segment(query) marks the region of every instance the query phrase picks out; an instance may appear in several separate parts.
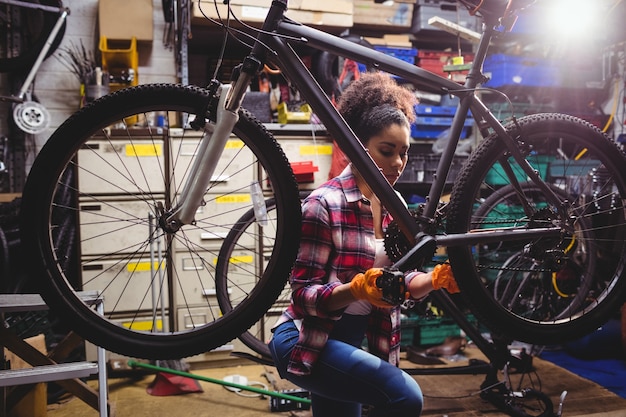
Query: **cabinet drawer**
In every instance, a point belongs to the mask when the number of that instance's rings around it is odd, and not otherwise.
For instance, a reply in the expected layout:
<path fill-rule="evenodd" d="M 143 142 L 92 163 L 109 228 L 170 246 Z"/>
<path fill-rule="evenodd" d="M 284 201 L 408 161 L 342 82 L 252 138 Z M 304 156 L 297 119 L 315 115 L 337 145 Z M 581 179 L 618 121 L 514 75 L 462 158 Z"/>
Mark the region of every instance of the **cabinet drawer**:
<path fill-rule="evenodd" d="M 150 208 L 145 201 L 135 200 L 120 200 L 111 198 L 94 201 L 83 201 L 79 203 L 80 209 L 79 215 L 81 239 L 82 256 L 101 254 L 122 253 L 133 253 L 143 247 L 149 236 L 149 222 Z"/>
<path fill-rule="evenodd" d="M 310 175 L 297 176 L 301 189 L 313 189 L 325 182 L 328 178 L 328 174 L 330 170 L 332 157 L 332 142 L 329 137 L 324 137 L 313 139 L 309 137 L 279 137 L 277 138 L 287 157 L 290 163 L 294 163 L 311 162 L 314 169 Z"/>
<path fill-rule="evenodd" d="M 209 193 L 204 196 L 205 205 L 198 208 L 195 215 L 195 223 L 190 225 L 186 225 L 181 228 L 185 236 L 184 247 L 180 241 L 175 242 L 177 250 L 185 250 L 190 246 L 200 250 L 218 250 L 221 246 L 223 240 L 239 219 L 253 207 L 250 193 L 245 189 L 238 193 L 220 194 Z M 253 243 L 253 237 L 248 232 L 237 242 L 247 246 Z"/>
<path fill-rule="evenodd" d="M 212 183 L 209 190 L 214 193 L 234 191 L 248 188 L 254 176 L 256 166 L 252 152 L 247 148 L 241 140 L 237 139 L 230 139 L 227 142 L 220 160 L 217 165 L 212 177 Z M 188 175 L 192 163 L 198 153 L 198 147 L 200 143 L 200 138 L 192 138 L 178 139 L 173 139 L 172 144 L 174 175 L 177 184 L 183 184 Z"/>
<path fill-rule="evenodd" d="M 215 281 L 218 256 L 217 252 L 177 253 L 176 258 L 176 265 L 178 280 L 177 291 L 183 292 L 187 304 L 196 305 L 217 306 L 216 285 Z M 260 266 L 257 263 L 258 257 L 255 250 L 242 249 L 242 250 L 233 251 L 228 269 L 227 286 L 231 299 L 235 303 L 242 299 L 252 288 L 255 283 L 255 273 Z M 183 301 L 179 295 L 179 301 Z"/>
<path fill-rule="evenodd" d="M 148 316 L 152 310 L 151 290 L 152 274 L 158 274 L 158 262 L 154 261 L 152 270 L 149 258 L 140 259 L 135 262 L 130 263 L 126 260 L 114 259 L 95 259 L 91 260 L 88 258 L 81 261 L 83 290 L 87 291 L 94 290 L 100 291 L 105 300 L 104 307 L 105 313 L 114 311 L 116 313 L 125 312 L 145 311 Z M 134 326 L 145 326 L 150 324 L 144 320 L 140 320 Z M 167 309 L 167 297 L 163 297 L 162 303 Z M 167 267 L 163 261 L 162 268 Z M 165 290 L 160 292 L 166 294 Z"/>
<path fill-rule="evenodd" d="M 95 139 L 86 143 L 78 153 L 78 173 L 79 189 L 81 193 L 93 195 L 133 193 L 148 190 L 152 193 L 164 193 L 164 161 L 163 142 L 150 140 L 134 140 L 130 142 L 122 139 L 106 140 Z"/>

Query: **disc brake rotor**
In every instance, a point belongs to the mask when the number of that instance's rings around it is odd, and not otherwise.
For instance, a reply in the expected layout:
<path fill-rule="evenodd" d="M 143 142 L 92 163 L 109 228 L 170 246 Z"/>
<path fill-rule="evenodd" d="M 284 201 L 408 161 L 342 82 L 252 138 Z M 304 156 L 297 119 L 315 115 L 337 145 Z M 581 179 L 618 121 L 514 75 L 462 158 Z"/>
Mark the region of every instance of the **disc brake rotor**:
<path fill-rule="evenodd" d="M 13 110 L 13 117 L 16 124 L 23 131 L 30 134 L 37 134 L 43 132 L 48 127 L 50 119 L 49 113 L 44 106 L 36 102 L 30 101 L 26 101 L 15 106 Z"/>

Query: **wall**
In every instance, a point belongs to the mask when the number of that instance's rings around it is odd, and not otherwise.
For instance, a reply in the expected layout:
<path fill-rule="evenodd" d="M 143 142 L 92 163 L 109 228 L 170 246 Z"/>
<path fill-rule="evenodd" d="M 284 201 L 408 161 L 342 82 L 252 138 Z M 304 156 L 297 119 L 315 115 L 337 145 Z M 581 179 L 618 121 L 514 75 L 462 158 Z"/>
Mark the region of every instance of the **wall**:
<path fill-rule="evenodd" d="M 73 49 L 82 45 L 97 54 L 99 37 L 98 26 L 98 0 L 64 0 L 63 4 L 71 10 L 67 20 L 65 35 L 59 47 L 53 56 L 44 61 L 36 77 L 34 92 L 38 100 L 50 113 L 50 124 L 47 130 L 32 137 L 26 137 L 29 142 L 26 171 L 36 153 L 58 126 L 80 107 L 80 81 L 63 63 L 59 56 L 65 48 Z M 153 10 L 154 34 L 152 42 L 143 42 L 138 45 L 139 56 L 138 83 L 167 82 L 176 82 L 175 51 L 164 46 L 164 34 L 165 26 L 161 0 L 153 0 Z M 0 82 L 0 86 L 7 95 L 7 82 L 5 74 Z M 6 120 L 3 116 L 0 128 L 6 133 Z M 3 106 L 0 110 L 9 117 L 10 109 Z"/>

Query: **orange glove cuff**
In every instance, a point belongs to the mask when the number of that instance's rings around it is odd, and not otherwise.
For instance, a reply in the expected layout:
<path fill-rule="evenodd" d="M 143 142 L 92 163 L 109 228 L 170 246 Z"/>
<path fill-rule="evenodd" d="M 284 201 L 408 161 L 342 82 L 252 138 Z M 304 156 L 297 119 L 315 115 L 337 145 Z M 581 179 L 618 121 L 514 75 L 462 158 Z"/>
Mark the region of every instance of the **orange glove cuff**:
<path fill-rule="evenodd" d="M 445 288 L 448 292 L 452 294 L 461 292 L 453 275 L 450 265 L 446 263 L 447 264 L 442 264 L 436 265 L 432 273 L 432 284 L 434 289 L 437 290 L 443 288 Z"/>

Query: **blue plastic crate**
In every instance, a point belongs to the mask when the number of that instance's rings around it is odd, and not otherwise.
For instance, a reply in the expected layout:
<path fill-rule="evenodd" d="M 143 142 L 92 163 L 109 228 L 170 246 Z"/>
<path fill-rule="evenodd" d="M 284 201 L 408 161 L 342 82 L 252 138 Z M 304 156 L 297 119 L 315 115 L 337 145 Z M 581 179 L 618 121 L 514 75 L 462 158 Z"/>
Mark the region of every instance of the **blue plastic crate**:
<path fill-rule="evenodd" d="M 389 56 L 393 56 L 394 57 L 413 64 L 415 63 L 415 58 L 418 54 L 418 50 L 414 48 L 389 47 L 386 46 L 375 45 L 374 49 L 380 52 L 384 53 Z"/>
<path fill-rule="evenodd" d="M 483 85 L 494 88 L 515 85 L 534 87 L 557 87 L 561 85 L 561 70 L 553 61 L 537 57 L 516 56 L 503 54 L 495 54 L 487 57 L 483 67 L 483 72 L 491 79 Z"/>
<path fill-rule="evenodd" d="M 438 106 L 422 104 L 415 105 L 415 112 L 417 116 L 443 116 L 452 117 L 456 113 L 457 107 L 455 106 Z"/>
<path fill-rule="evenodd" d="M 442 133 L 451 126 L 453 118 L 450 116 L 422 116 L 418 115 L 415 122 L 411 126 L 411 137 L 418 139 L 436 139 Z M 465 120 L 461 134 L 461 138 L 463 139 L 468 137 L 470 129 L 473 124 L 473 119 L 469 117 Z"/>
<path fill-rule="evenodd" d="M 452 117 L 438 116 L 419 116 L 419 114 L 416 118 L 415 124 L 419 125 L 438 126 L 443 126 L 450 127 L 453 119 Z M 473 119 L 469 117 L 465 119 L 464 124 L 465 127 L 471 127 L 473 123 Z"/>
<path fill-rule="evenodd" d="M 415 139 L 437 139 L 445 130 L 449 128 L 449 123 L 447 126 L 443 125 L 428 125 L 413 124 L 411 127 L 411 137 Z M 464 139 L 468 137 L 470 133 L 470 127 L 465 126 L 462 130 L 460 138 Z"/>

